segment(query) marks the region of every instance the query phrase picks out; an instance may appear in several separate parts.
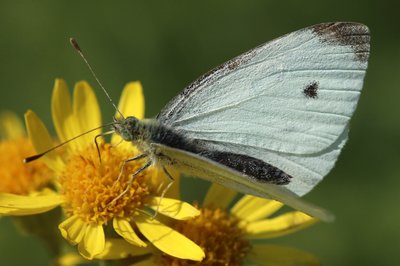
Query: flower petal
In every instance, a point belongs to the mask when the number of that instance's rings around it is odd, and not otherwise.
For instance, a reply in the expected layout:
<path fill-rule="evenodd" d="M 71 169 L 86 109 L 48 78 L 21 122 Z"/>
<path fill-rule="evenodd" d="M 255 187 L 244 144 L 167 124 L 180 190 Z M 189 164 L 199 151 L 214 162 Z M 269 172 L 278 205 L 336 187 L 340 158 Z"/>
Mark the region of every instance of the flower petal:
<path fill-rule="evenodd" d="M 201 261 L 205 256 L 204 251 L 196 244 L 192 241 L 173 229 L 163 224 L 157 220 L 151 218 L 144 214 L 139 214 L 135 219 L 136 224 L 141 233 L 155 246 L 160 250 L 165 253 L 171 256 L 183 259 L 187 259 L 197 261 Z"/>
<path fill-rule="evenodd" d="M 92 89 L 89 84 L 85 81 L 81 81 L 75 84 L 74 91 L 73 110 L 74 114 L 78 122 L 80 128 L 79 133 L 85 132 L 95 128 L 101 126 L 101 114 L 97 99 Z M 79 141 L 81 148 L 85 147 L 89 144 L 93 143 L 95 136 L 101 133 L 100 129 L 85 135 L 76 140 Z"/>
<path fill-rule="evenodd" d="M 129 256 L 138 256 L 147 254 L 151 253 L 154 249 L 155 248 L 151 246 L 145 247 L 141 247 L 133 246 L 129 243 L 123 239 L 117 238 L 119 239 L 116 238 L 112 239 L 107 239 L 105 243 L 105 246 L 104 251 L 94 257 L 97 259 L 104 259 L 111 260 L 121 259 L 125 258 Z"/>
<path fill-rule="evenodd" d="M 212 184 L 208 190 L 204 200 L 203 205 L 204 206 L 210 207 L 210 206 L 218 208 L 226 209 L 232 201 L 233 199 L 237 194 L 237 192 L 215 183 L 212 183 Z"/>
<path fill-rule="evenodd" d="M 278 201 L 262 198 L 256 197 L 249 195 L 245 195 L 231 208 L 231 213 L 242 220 L 247 221 L 254 221 L 263 218 L 265 218 L 276 212 L 278 210 L 284 205 Z"/>
<path fill-rule="evenodd" d="M 69 128 L 70 125 L 67 124 L 67 118 L 73 115 L 72 111 L 71 100 L 67 85 L 65 81 L 61 79 L 56 79 L 54 84 L 51 105 L 53 124 L 57 133 L 60 142 L 64 142 L 74 137 L 67 132 L 64 128 Z"/>
<path fill-rule="evenodd" d="M 79 252 L 84 258 L 88 259 L 92 259 L 97 255 L 101 254 L 104 251 L 105 247 L 105 236 L 104 232 L 103 227 L 102 225 L 92 224 L 88 224 L 86 228 L 86 231 L 82 241 L 78 244 L 78 248 Z"/>
<path fill-rule="evenodd" d="M 62 197 L 55 193 L 43 196 L 24 196 L 12 194 L 4 193 L 0 193 L 0 215 L 6 215 L 19 216 L 36 214 L 46 212 L 57 207 L 64 201 Z"/>
<path fill-rule="evenodd" d="M 61 233 L 61 235 L 73 245 L 75 245 L 81 242 L 85 234 L 86 230 L 86 225 L 84 221 L 76 215 L 73 215 L 61 223 L 58 227 Z"/>
<path fill-rule="evenodd" d="M 158 212 L 166 216 L 179 220 L 185 220 L 190 219 L 196 216 L 200 215 L 200 211 L 198 209 L 187 203 L 179 200 L 169 198 L 153 197 L 150 203 L 148 203 L 148 207 L 152 208 L 153 210 Z"/>
<path fill-rule="evenodd" d="M 114 218 L 113 221 L 113 226 L 116 232 L 121 236 L 128 242 L 133 245 L 140 247 L 146 247 L 147 245 L 146 243 L 139 238 L 127 220 L 122 218 Z"/>
<path fill-rule="evenodd" d="M 142 86 L 140 82 L 130 82 L 125 86 L 121 95 L 119 103 L 118 108 L 124 117 L 133 116 L 139 119 L 144 119 L 144 109 L 145 111 L 144 103 L 145 105 L 144 96 L 142 90 Z M 121 143 L 121 145 L 126 145 L 130 142 L 121 142 L 122 138 L 116 134 L 113 134 L 111 142 L 112 144 L 116 144 Z M 120 118 L 120 114 L 117 112 L 115 115 L 116 118 Z M 129 148 L 131 147 L 126 147 Z"/>
<path fill-rule="evenodd" d="M 4 138 L 5 139 L 14 139 L 19 138 L 25 136 L 25 131 L 21 120 L 15 113 L 6 111 L 2 111 L 0 115 L 0 137 Z"/>
<path fill-rule="evenodd" d="M 25 120 L 28 134 L 37 153 L 40 153 L 46 151 L 54 146 L 53 141 L 49 133 L 43 123 L 33 111 L 29 110 L 25 114 Z M 47 154 L 43 156 L 43 160 L 49 168 L 56 172 L 60 172 L 63 168 L 64 164 L 60 157 L 54 152 L 56 151 L 52 151 L 47 153 Z"/>
<path fill-rule="evenodd" d="M 317 222 L 318 220 L 308 215 L 298 211 L 293 211 L 295 212 L 290 212 L 271 219 L 267 219 L 249 223 L 245 228 L 246 233 L 246 237 L 251 239 L 268 238 L 272 238 L 285 235 L 305 228 Z"/>
<path fill-rule="evenodd" d="M 297 249 L 287 247 L 262 244 L 255 244 L 250 253 L 246 257 L 246 262 L 252 265 L 267 266 L 316 266 L 321 265 L 317 258 L 311 254 Z"/>
<path fill-rule="evenodd" d="M 69 139 L 76 137 L 82 133 L 80 125 L 76 115 L 72 115 L 67 117 L 63 125 L 63 131 L 66 136 L 70 136 Z M 88 144 L 80 137 L 75 140 L 70 142 L 66 143 L 67 151 L 71 154 L 72 154 L 85 148 Z"/>
<path fill-rule="evenodd" d="M 142 86 L 140 82 L 136 81 L 137 82 L 130 82 L 125 86 L 121 95 L 119 103 L 118 108 L 125 117 L 129 116 L 133 116 L 139 119 L 143 119 L 145 110 L 145 104 Z M 116 117 L 120 116 L 116 112 Z"/>

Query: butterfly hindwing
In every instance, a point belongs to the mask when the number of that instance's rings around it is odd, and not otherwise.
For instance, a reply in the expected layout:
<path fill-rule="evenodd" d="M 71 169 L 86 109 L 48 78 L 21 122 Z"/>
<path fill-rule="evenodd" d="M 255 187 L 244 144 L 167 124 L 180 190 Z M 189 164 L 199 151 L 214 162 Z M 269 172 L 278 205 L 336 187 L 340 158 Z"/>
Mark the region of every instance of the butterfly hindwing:
<path fill-rule="evenodd" d="M 289 190 L 282 186 L 271 184 L 267 182 L 255 182 L 248 176 L 211 160 L 195 154 L 180 149 L 172 148 L 164 145 L 152 143 L 152 147 L 156 156 L 161 164 L 171 166 L 183 173 L 187 175 L 193 175 L 241 192 L 265 198 L 271 198 L 279 201 L 298 210 L 325 221 L 332 221 L 333 217 L 329 212 L 303 200 Z"/>

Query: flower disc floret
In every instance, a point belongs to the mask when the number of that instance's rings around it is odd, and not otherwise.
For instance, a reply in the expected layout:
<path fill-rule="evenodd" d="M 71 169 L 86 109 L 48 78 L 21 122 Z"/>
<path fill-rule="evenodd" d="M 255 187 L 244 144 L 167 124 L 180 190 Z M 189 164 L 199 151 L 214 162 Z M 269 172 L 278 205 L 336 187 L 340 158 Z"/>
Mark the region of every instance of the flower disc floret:
<path fill-rule="evenodd" d="M 128 186 L 132 174 L 138 170 L 141 166 L 141 162 L 131 162 L 122 167 L 124 160 L 132 157 L 132 153 L 126 150 L 107 144 L 100 145 L 101 163 L 96 147 L 90 146 L 82 152 L 71 157 L 60 177 L 60 181 L 63 193 L 66 199 L 66 209 L 68 213 L 79 216 L 85 222 L 91 224 L 104 224 L 115 217 L 129 217 L 134 215 L 137 210 L 143 206 L 151 192 L 148 180 L 151 169 L 146 170 L 134 177 L 130 189 L 120 197 L 119 197 Z"/>

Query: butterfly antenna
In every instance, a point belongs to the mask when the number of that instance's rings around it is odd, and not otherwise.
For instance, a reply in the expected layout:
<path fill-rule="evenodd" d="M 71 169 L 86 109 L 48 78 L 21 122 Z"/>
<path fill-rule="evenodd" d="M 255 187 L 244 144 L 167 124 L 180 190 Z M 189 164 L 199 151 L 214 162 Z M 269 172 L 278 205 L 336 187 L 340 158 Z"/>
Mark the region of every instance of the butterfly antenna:
<path fill-rule="evenodd" d="M 51 148 L 43 152 L 23 159 L 23 163 L 28 163 L 36 160 L 40 158 L 50 152 L 82 136 L 87 134 L 104 127 L 113 125 L 116 123 L 114 122 L 112 123 L 111 123 L 97 127 L 85 132 L 78 135 L 70 139 Z"/>
<path fill-rule="evenodd" d="M 70 38 L 70 42 L 72 46 L 78 53 L 84 61 L 88 67 L 93 76 L 101 88 L 104 92 L 111 103 L 115 109 L 119 114 L 123 119 L 124 117 L 123 115 L 117 107 L 105 88 L 104 87 L 93 70 L 91 66 L 86 58 L 83 53 L 80 47 L 77 42 L 74 38 Z"/>

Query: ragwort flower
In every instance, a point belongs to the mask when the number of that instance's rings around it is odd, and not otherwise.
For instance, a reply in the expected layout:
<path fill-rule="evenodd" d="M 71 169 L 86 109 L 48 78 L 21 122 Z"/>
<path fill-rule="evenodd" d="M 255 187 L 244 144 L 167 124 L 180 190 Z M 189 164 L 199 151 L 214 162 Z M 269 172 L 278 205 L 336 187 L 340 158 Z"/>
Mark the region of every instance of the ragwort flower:
<path fill-rule="evenodd" d="M 174 257 L 198 261 L 203 260 L 204 252 L 196 244 L 161 221 L 167 217 L 179 220 L 189 219 L 198 215 L 199 211 L 190 205 L 175 199 L 160 196 L 168 180 L 162 170 L 152 166 L 143 171 L 130 182 L 130 176 L 142 166 L 143 160 L 131 162 L 122 167 L 124 160 L 134 157 L 138 152 L 129 142 L 121 142 L 119 136 L 113 135 L 110 144 L 99 141 L 100 159 L 94 141 L 95 137 L 102 133 L 100 128 L 66 144 L 61 156 L 53 151 L 46 154 L 42 159 L 58 176 L 60 193 L 63 207 L 68 218 L 59 225 L 62 236 L 72 244 L 76 244 L 81 255 L 88 259 L 99 258 L 121 258 L 131 255 L 139 255 L 149 253 L 156 248 Z M 96 97 L 88 84 L 84 81 L 76 83 L 72 102 L 64 80 L 56 80 L 52 100 L 52 110 L 53 122 L 60 142 L 62 143 L 84 132 L 101 126 L 101 116 Z M 134 116 L 142 120 L 144 114 L 144 100 L 140 83 L 133 82 L 126 85 L 120 100 L 119 109 L 124 116 Z M 45 151 L 53 146 L 49 133 L 44 125 L 34 112 L 28 111 L 25 117 L 28 131 L 37 153 Z M 40 210 L 41 206 L 37 204 L 35 210 Z M 149 214 L 150 210 L 158 216 Z M 121 236 L 125 241 L 121 245 Z M 114 230 L 109 230 L 111 223 Z M 108 252 L 113 249 L 117 252 Z"/>
<path fill-rule="evenodd" d="M 34 149 L 30 141 L 25 132 L 21 121 L 16 114 L 9 112 L 2 112 L 0 115 L 0 193 L 7 193 L 19 195 L 26 195 L 40 191 L 48 185 L 51 181 L 52 173 L 43 162 L 38 161 L 28 165 L 23 163 L 23 159 L 33 153 Z"/>
<path fill-rule="evenodd" d="M 50 211 L 58 206 L 61 201 L 61 197 L 54 192 L 54 172 L 49 169 L 43 162 L 37 161 L 30 164 L 24 164 L 23 159 L 35 152 L 32 144 L 25 132 L 22 122 L 17 115 L 9 111 L 0 113 L 0 133 L 1 137 L 0 144 L 0 216 L 11 216 L 12 220 L 19 232 L 39 238 L 48 249 L 50 256 L 55 257 L 59 255 L 61 250 L 60 239 L 55 227 L 59 221 L 61 214 L 60 210 Z M 26 217 L 26 215 L 44 213 L 44 214 Z M 49 228 L 49 230 L 43 230 L 43 228 Z"/>
<path fill-rule="evenodd" d="M 165 254 L 159 254 L 147 259 L 139 265 L 226 265 L 321 265 L 314 256 L 303 251 L 287 247 L 268 244 L 261 244 L 258 240 L 278 237 L 292 233 L 314 224 L 318 220 L 298 211 L 293 211 L 270 217 L 284 205 L 276 201 L 245 195 L 228 210 L 226 210 L 237 193 L 213 183 L 206 196 L 203 206 L 199 208 L 202 214 L 190 220 L 176 222 L 174 228 L 198 244 L 204 251 L 206 255 L 203 261 L 197 263 L 175 258 Z"/>
<path fill-rule="evenodd" d="M 24 158 L 34 153 L 33 145 L 26 135 L 21 121 L 13 112 L 3 112 L 0 116 L 0 132 L 1 136 L 0 147 L 0 215 L 7 216 L 18 216 L 46 212 L 56 207 L 60 204 L 60 197 L 47 187 L 52 185 L 54 173 L 42 162 L 38 161 L 28 165 L 23 163 Z M 41 198 L 52 199 L 45 204 L 38 203 L 38 196 Z M 36 207 L 40 204 L 40 208 Z"/>

